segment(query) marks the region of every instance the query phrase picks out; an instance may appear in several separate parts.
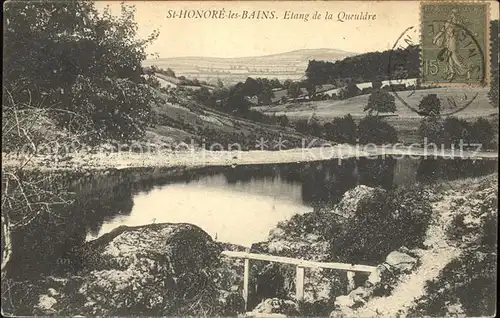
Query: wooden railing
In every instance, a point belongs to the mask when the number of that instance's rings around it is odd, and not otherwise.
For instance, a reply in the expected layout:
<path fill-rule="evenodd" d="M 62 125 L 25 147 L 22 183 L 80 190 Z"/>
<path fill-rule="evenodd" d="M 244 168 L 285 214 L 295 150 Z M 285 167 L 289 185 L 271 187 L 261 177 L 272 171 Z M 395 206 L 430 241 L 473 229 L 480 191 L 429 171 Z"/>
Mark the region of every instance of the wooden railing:
<path fill-rule="evenodd" d="M 354 289 L 354 276 L 355 272 L 371 272 L 377 267 L 364 265 L 354 265 L 342 263 L 331 263 L 312 261 L 292 258 L 244 252 L 230 251 L 223 251 L 222 255 L 233 258 L 240 258 L 244 259 L 244 277 L 243 296 L 245 303 L 245 310 L 248 310 L 247 306 L 248 302 L 248 293 L 250 260 L 256 260 L 274 262 L 295 265 L 296 267 L 296 300 L 299 301 L 303 300 L 304 294 L 304 271 L 306 267 L 311 268 L 321 268 L 343 270 L 347 271 L 348 291 Z"/>

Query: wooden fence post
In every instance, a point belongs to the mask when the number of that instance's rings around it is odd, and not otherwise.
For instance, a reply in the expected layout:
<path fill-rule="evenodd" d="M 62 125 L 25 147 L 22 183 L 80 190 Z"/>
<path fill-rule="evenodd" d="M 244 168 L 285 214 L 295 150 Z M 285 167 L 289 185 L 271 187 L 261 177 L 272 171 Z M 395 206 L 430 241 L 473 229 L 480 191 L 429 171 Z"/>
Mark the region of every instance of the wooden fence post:
<path fill-rule="evenodd" d="M 244 260 L 244 269 L 243 296 L 245 304 L 245 311 L 249 310 L 248 309 L 248 297 L 249 291 L 248 287 L 249 283 L 249 260 L 250 259 L 246 258 Z"/>
<path fill-rule="evenodd" d="M 354 280 L 355 272 L 351 271 L 348 271 L 346 272 L 347 276 L 347 291 L 348 293 L 353 290 L 355 289 L 355 284 Z"/>
<path fill-rule="evenodd" d="M 303 300 L 304 296 L 304 267 L 296 266 L 296 301 L 299 302 Z"/>

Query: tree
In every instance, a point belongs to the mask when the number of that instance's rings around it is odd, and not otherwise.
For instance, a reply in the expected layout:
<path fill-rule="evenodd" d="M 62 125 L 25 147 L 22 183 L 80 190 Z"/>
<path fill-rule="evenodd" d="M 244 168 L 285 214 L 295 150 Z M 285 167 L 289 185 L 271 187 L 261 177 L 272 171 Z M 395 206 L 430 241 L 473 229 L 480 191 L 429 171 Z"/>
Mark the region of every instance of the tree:
<path fill-rule="evenodd" d="M 356 142 L 357 134 L 357 126 L 354 120 L 350 114 L 348 114 L 343 117 L 339 118 L 339 117 L 335 118 L 330 122 L 324 124 L 324 130 L 325 138 L 329 140 L 335 141 L 341 143 L 348 143 L 353 144 Z"/>
<path fill-rule="evenodd" d="M 259 104 L 265 104 L 263 105 L 270 104 L 271 104 L 272 100 L 275 96 L 273 91 L 272 91 L 271 87 L 266 87 L 262 89 L 258 96 L 258 100 Z"/>
<path fill-rule="evenodd" d="M 271 84 L 272 88 L 283 88 L 283 86 L 280 82 L 279 79 L 275 78 L 271 80 Z"/>
<path fill-rule="evenodd" d="M 380 89 L 382 86 L 382 81 L 378 80 L 374 80 L 373 82 L 372 80 L 372 88 L 376 90 L 376 89 Z"/>
<path fill-rule="evenodd" d="M 422 119 L 418 131 L 418 135 L 424 142 L 424 138 L 427 138 L 427 143 L 434 143 L 437 145 L 441 145 L 444 140 L 444 128 L 443 121 L 440 116 L 429 116 Z"/>
<path fill-rule="evenodd" d="M 138 138 L 144 134 L 151 106 L 156 100 L 145 84 L 141 63 L 146 57 L 145 48 L 159 36 L 156 31 L 145 39 L 137 39 L 137 25 L 134 21 L 135 10 L 133 6 L 122 5 L 121 17 L 114 17 L 108 8 L 101 14 L 96 10 L 92 2 L 82 1 L 61 2 L 53 1 L 35 2 L 10 2 L 3 7 L 6 20 L 4 35 L 4 77 L 3 96 L 10 96 L 9 100 L 4 97 L 4 106 L 23 107 L 32 106 L 62 110 L 55 119 L 59 126 L 87 132 L 88 141 L 111 137 L 126 140 Z M 74 116 L 84 116 L 92 119 L 79 126 Z M 109 101 L 112 106 L 100 104 Z M 97 114 L 105 114 L 101 118 Z"/>
<path fill-rule="evenodd" d="M 361 120 L 358 125 L 358 134 L 359 142 L 363 144 L 371 143 L 380 144 L 394 143 L 398 141 L 397 132 L 395 128 L 380 118 L 375 116 L 368 115 Z"/>
<path fill-rule="evenodd" d="M 175 72 L 170 68 L 167 68 L 166 72 L 165 70 L 165 75 L 175 78 L 176 76 Z"/>
<path fill-rule="evenodd" d="M 293 82 L 292 80 L 288 79 L 286 79 L 283 83 L 283 85 L 282 85 L 284 89 L 288 89 Z"/>
<path fill-rule="evenodd" d="M 361 91 L 354 81 L 349 81 L 346 88 L 345 87 L 345 92 L 344 99 L 345 99 L 357 96 L 361 93 Z"/>
<path fill-rule="evenodd" d="M 418 106 L 419 112 L 420 115 L 427 116 L 437 116 L 440 114 L 441 108 L 441 103 L 437 96 L 437 94 L 429 94 L 424 97 L 423 97 Z"/>
<path fill-rule="evenodd" d="M 306 89 L 309 97 L 312 98 L 313 96 L 316 92 L 316 86 L 309 83 L 307 83 Z"/>
<path fill-rule="evenodd" d="M 389 113 L 393 113 L 396 111 L 395 98 L 393 95 L 386 91 L 378 89 L 370 94 L 367 105 L 365 106 L 364 111 L 368 111 L 370 116 L 374 110 L 377 117 L 380 112 L 386 113 L 391 112 Z"/>
<path fill-rule="evenodd" d="M 295 82 L 292 82 L 288 87 L 287 91 L 287 95 L 292 98 L 297 98 L 302 92 L 301 87 L 300 89 L 299 83 Z"/>
<path fill-rule="evenodd" d="M 458 146 L 461 144 L 468 144 L 470 139 L 470 135 L 471 129 L 470 124 L 464 120 L 453 117 L 448 117 L 443 121 L 444 139 L 445 144 Z"/>
<path fill-rule="evenodd" d="M 319 121 L 319 120 L 314 113 L 310 119 L 309 119 L 308 123 L 310 134 L 317 137 L 322 137 L 323 129 L 323 127 Z"/>
<path fill-rule="evenodd" d="M 480 117 L 473 123 L 470 129 L 470 140 L 472 143 L 481 144 L 483 149 L 494 149 L 498 147 L 497 145 L 495 148 L 495 134 L 493 126 L 486 118 Z"/>
<path fill-rule="evenodd" d="M 217 87 L 219 88 L 223 88 L 224 86 L 224 84 L 221 79 L 218 79 L 217 82 Z"/>

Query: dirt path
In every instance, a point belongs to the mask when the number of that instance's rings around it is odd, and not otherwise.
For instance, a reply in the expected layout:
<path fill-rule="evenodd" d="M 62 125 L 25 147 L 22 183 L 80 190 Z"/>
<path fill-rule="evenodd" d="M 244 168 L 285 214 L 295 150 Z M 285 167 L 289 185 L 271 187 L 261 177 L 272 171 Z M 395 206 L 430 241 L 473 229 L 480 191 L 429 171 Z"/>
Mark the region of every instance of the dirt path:
<path fill-rule="evenodd" d="M 444 194 L 443 198 L 432 204 L 433 209 L 435 212 L 436 218 L 428 229 L 425 244 L 429 249 L 412 250 L 419 256 L 420 266 L 412 273 L 401 277 L 399 283 L 395 288 L 390 296 L 373 298 L 364 306 L 357 311 L 356 316 L 363 317 L 394 317 L 398 316 L 403 317 L 407 315 L 409 309 L 413 307 L 417 299 L 424 295 L 425 291 L 425 286 L 427 282 L 437 277 L 442 269 L 451 261 L 460 255 L 461 250 L 456 247 L 449 245 L 446 238 L 446 228 L 452 219 L 453 212 L 450 208 L 452 201 L 457 198 L 463 197 L 463 194 L 458 191 L 452 190 L 447 190 Z"/>

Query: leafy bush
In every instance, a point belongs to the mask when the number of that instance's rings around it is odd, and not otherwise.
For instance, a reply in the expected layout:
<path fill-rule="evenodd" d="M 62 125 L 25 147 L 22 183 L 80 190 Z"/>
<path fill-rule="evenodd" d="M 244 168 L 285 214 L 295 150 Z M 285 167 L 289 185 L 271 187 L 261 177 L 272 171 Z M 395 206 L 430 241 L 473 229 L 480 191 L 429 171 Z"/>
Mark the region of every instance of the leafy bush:
<path fill-rule="evenodd" d="M 394 96 L 385 90 L 378 89 L 370 94 L 367 105 L 365 106 L 364 111 L 368 111 L 370 116 L 374 111 L 378 116 L 379 112 L 387 113 L 388 112 L 393 113 L 396 111 L 395 98 Z"/>
<path fill-rule="evenodd" d="M 358 136 L 360 143 L 364 144 L 371 143 L 379 144 L 394 143 L 398 141 L 398 138 L 396 129 L 388 123 L 376 116 L 366 116 L 359 122 L 358 127 Z"/>
<path fill-rule="evenodd" d="M 324 128 L 324 133 L 326 139 L 335 141 L 341 143 L 349 143 L 353 144 L 356 142 L 357 134 L 357 127 L 351 115 L 347 114 L 346 116 L 339 118 L 335 118 L 329 123 L 325 123 Z"/>
<path fill-rule="evenodd" d="M 150 103 L 154 102 L 153 95 L 142 85 L 149 81 L 143 75 L 141 63 L 146 57 L 145 48 L 159 36 L 155 31 L 147 39 L 137 39 L 137 25 L 134 21 L 134 6 L 122 5 L 121 17 L 114 17 L 107 8 L 100 14 L 91 2 L 78 1 L 68 2 L 40 1 L 27 3 L 12 2 L 5 6 L 5 15 L 9 21 L 5 30 L 5 44 L 4 93 L 3 106 L 20 108 L 35 107 L 43 109 L 62 110 L 55 119 L 59 126 L 68 130 L 75 129 L 75 123 L 83 117 L 93 122 L 89 125 L 76 125 L 83 132 L 94 129 L 98 131 L 92 137 L 107 138 L 134 139 L 142 135 L 147 124 Z"/>
<path fill-rule="evenodd" d="M 429 116 L 425 117 L 421 120 L 418 132 L 419 137 L 424 141 L 424 138 L 427 138 L 427 143 L 435 143 L 436 145 L 440 145 L 443 143 L 444 135 L 444 126 L 441 117 L 437 116 Z"/>
<path fill-rule="evenodd" d="M 429 94 L 425 96 L 424 96 L 420 102 L 418 106 L 418 108 L 422 115 L 427 116 L 437 116 L 440 114 L 441 108 L 441 103 L 437 96 L 437 94 Z"/>
<path fill-rule="evenodd" d="M 473 123 L 470 129 L 470 143 L 482 144 L 482 149 L 497 149 L 498 145 L 495 142 L 495 134 L 493 125 L 486 119 L 482 117 L 480 117 Z"/>
<path fill-rule="evenodd" d="M 409 314 L 413 316 L 446 316 L 460 314 L 470 317 L 476 317 L 493 316 L 496 308 L 497 244 L 498 218 L 498 197 L 497 186 L 498 178 L 482 181 L 478 186 L 474 185 L 470 195 L 455 199 L 452 204 L 455 215 L 446 232 L 449 240 L 460 246 L 463 251 L 460 256 L 452 261 L 444 268 L 436 279 L 427 283 L 425 295 L 418 299 L 417 304 Z M 458 305 L 464 311 L 460 313 L 450 312 L 450 305 Z"/>
<path fill-rule="evenodd" d="M 422 188 L 415 186 L 413 187 L 402 187 L 386 193 L 382 192 L 375 192 L 374 196 L 368 200 L 361 201 L 356 212 L 356 218 L 350 223 L 345 226 L 342 232 L 335 234 L 333 241 L 333 247 L 332 254 L 337 260 L 345 262 L 354 262 L 377 263 L 384 260 L 390 252 L 403 246 L 411 248 L 419 247 L 424 241 L 427 228 L 431 219 L 432 209 L 426 199 L 427 195 Z"/>
<path fill-rule="evenodd" d="M 453 117 L 448 117 L 443 121 L 444 137 L 444 143 L 447 145 L 453 145 L 458 146 L 462 144 L 469 144 L 470 125 L 467 121 Z"/>
<path fill-rule="evenodd" d="M 297 132 L 307 135 L 310 135 L 318 137 L 322 137 L 323 131 L 323 127 L 315 117 L 314 117 L 310 119 L 302 119 L 298 120 L 294 123 L 294 127 Z"/>
<path fill-rule="evenodd" d="M 81 130 L 92 132 L 89 142 L 93 140 L 102 140 L 106 138 L 125 141 L 136 140 L 142 137 L 145 133 L 145 128 L 150 124 L 151 104 L 156 99 L 151 89 L 145 85 L 138 85 L 126 79 L 122 79 L 98 81 L 83 77 L 78 77 L 71 91 L 71 105 L 76 108 L 74 111 L 86 117 L 91 119 L 92 127 L 80 127 Z M 57 120 L 63 125 L 70 120 L 65 116 L 57 116 Z"/>

